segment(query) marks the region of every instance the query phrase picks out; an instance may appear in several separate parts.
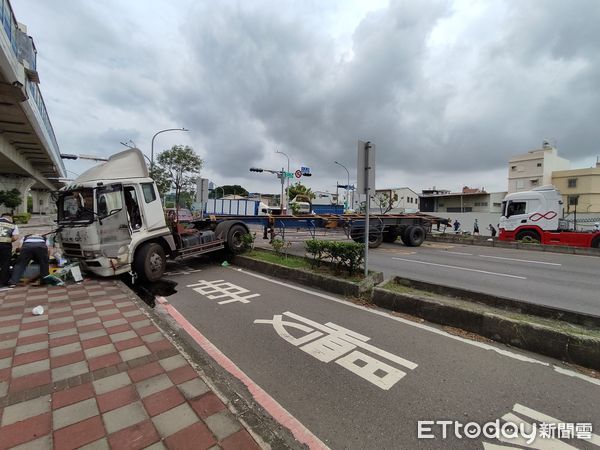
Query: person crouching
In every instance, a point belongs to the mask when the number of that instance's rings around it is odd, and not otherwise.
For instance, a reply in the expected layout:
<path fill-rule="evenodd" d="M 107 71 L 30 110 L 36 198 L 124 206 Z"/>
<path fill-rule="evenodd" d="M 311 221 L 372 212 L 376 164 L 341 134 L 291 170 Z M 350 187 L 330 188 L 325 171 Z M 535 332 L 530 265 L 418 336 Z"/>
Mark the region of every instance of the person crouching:
<path fill-rule="evenodd" d="M 9 287 L 16 287 L 24 273 L 30 261 L 34 261 L 39 265 L 42 282 L 45 277 L 49 275 L 49 260 L 47 243 L 45 238 L 41 235 L 32 234 L 25 237 L 22 244 L 19 256 L 17 258 L 9 283 Z"/>

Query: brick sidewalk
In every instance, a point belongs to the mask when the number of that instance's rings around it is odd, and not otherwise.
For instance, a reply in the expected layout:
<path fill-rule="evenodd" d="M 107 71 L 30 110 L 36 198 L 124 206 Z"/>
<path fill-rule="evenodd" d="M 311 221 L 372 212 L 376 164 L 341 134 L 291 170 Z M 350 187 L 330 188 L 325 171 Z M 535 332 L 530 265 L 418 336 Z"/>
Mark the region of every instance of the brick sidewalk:
<path fill-rule="evenodd" d="M 141 449 L 260 448 L 236 418 L 202 380 L 188 362 L 116 281 L 87 280 L 82 284 L 63 287 L 22 287 L 0 292 L 0 449 Z M 32 316 L 31 309 L 40 304 L 45 308 L 43 316 Z"/>

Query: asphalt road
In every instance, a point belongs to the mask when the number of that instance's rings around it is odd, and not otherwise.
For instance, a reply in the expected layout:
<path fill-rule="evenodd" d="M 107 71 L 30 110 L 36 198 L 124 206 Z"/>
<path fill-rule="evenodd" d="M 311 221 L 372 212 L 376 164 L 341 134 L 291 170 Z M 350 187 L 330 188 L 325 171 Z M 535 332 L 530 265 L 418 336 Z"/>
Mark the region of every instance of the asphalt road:
<path fill-rule="evenodd" d="M 399 276 L 511 298 L 600 316 L 600 297 L 599 293 L 600 257 L 573 255 L 522 250 L 515 250 L 490 247 L 425 242 L 421 247 L 408 248 L 399 242 L 391 244 L 382 244 L 379 248 L 369 250 L 369 269 L 383 272 L 386 277 Z M 303 255 L 304 251 L 301 237 L 291 248 L 291 253 Z M 259 237 L 256 242 L 259 247 L 270 248 L 268 241 L 264 241 Z"/>
<path fill-rule="evenodd" d="M 393 448 L 514 448 L 494 438 L 457 439 L 452 431 L 445 440 L 439 425 L 431 430 L 436 439 L 417 439 L 418 420 L 451 420 L 463 423 L 476 422 L 480 425 L 500 419 L 511 421 L 539 421 L 571 423 L 591 423 L 596 434 L 600 434 L 600 381 L 566 371 L 557 361 L 498 345 L 475 342 L 447 334 L 440 329 L 409 321 L 380 310 L 361 307 L 335 297 L 231 267 L 216 266 L 197 261 L 192 272 L 171 266 L 168 278 L 178 283 L 177 293 L 168 297 L 168 301 L 198 330 L 255 382 L 330 448 L 374 449 Z M 550 441 L 538 438 L 537 448 L 600 448 L 600 436 L 594 436 L 595 444 L 580 440 L 566 440 L 571 447 L 550 446 Z"/>

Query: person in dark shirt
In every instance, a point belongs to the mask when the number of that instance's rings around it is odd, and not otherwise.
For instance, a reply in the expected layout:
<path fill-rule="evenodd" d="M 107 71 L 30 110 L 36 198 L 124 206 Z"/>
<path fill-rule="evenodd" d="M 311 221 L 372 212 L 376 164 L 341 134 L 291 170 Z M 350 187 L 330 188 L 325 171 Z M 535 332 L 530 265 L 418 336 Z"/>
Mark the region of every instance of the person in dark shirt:
<path fill-rule="evenodd" d="M 39 264 L 40 270 L 40 276 L 42 279 L 49 275 L 49 265 L 48 248 L 46 240 L 42 235 L 37 235 L 33 234 L 25 237 L 12 274 L 9 281 L 9 287 L 16 287 L 24 273 L 31 260 Z"/>

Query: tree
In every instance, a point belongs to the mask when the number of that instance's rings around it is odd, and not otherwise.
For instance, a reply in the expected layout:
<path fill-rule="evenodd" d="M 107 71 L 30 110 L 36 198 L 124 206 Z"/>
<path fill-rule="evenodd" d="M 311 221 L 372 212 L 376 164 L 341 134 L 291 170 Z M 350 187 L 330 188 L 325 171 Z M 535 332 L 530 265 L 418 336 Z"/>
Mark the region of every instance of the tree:
<path fill-rule="evenodd" d="M 396 192 L 391 196 L 386 192 L 381 192 L 376 194 L 376 195 L 372 197 L 375 204 L 380 208 L 381 214 L 385 214 L 395 207 L 395 202 L 399 201 L 398 200 L 398 196 Z"/>
<path fill-rule="evenodd" d="M 182 192 L 192 192 L 195 188 L 196 180 L 202 167 L 203 163 L 202 159 L 197 155 L 191 147 L 187 146 L 175 145 L 171 149 L 161 152 L 157 158 L 158 171 L 152 171 L 161 178 L 164 174 L 165 178 L 160 180 L 164 185 L 175 190 L 175 204 L 180 205 L 180 197 Z"/>
<path fill-rule="evenodd" d="M 150 169 L 149 175 L 155 182 L 161 198 L 164 198 L 169 191 L 172 185 L 170 177 L 166 170 L 159 166 L 155 164 L 151 170 Z"/>
<path fill-rule="evenodd" d="M 308 188 L 299 182 L 292 184 L 289 188 L 289 196 L 290 200 L 298 196 L 304 196 L 310 200 L 315 199 L 315 195 L 310 188 Z"/>
<path fill-rule="evenodd" d="M 240 185 L 224 185 L 215 188 L 209 195 L 209 198 L 216 198 L 218 199 L 228 195 L 236 195 L 244 197 L 248 197 L 248 191 Z"/>
<path fill-rule="evenodd" d="M 12 210 L 11 211 L 14 215 L 14 209 L 20 205 L 23 200 L 21 194 L 19 190 L 15 188 L 9 191 L 0 191 L 0 203 Z"/>

